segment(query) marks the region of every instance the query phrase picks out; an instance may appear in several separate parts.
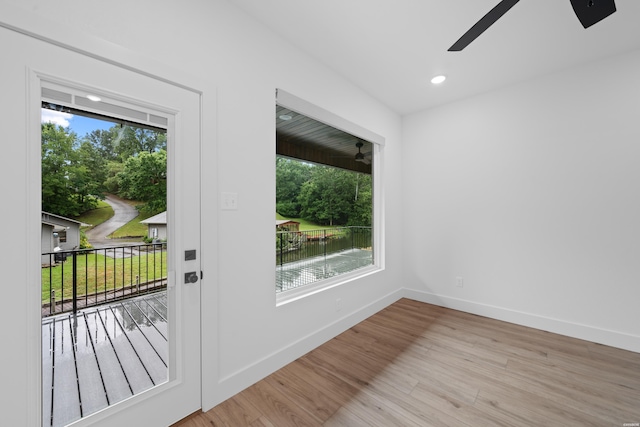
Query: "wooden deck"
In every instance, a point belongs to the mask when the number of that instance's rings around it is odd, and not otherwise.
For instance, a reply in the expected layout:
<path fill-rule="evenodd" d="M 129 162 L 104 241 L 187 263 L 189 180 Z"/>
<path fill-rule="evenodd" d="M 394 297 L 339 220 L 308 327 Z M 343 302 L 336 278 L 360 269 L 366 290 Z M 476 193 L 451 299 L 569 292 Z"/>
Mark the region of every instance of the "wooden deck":
<path fill-rule="evenodd" d="M 44 318 L 42 322 L 42 336 L 43 426 L 62 426 L 150 388 L 167 380 L 168 349 L 167 338 L 167 304 L 165 291 L 80 311 L 75 316 L 71 313 Z"/>
<path fill-rule="evenodd" d="M 640 354 L 409 300 L 402 299 L 207 412 L 195 414 L 176 424 L 181 427 L 304 426 L 447 426 L 612 426 L 635 425 L 640 422 Z"/>

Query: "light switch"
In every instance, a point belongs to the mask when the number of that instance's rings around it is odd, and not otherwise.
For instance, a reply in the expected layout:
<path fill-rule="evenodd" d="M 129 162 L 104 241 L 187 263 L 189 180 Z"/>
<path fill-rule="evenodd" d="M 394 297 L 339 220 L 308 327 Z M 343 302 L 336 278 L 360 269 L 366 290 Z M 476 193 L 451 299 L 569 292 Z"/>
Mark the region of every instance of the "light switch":
<path fill-rule="evenodd" d="M 238 210 L 238 194 L 233 192 L 222 192 L 221 195 L 221 210 Z"/>

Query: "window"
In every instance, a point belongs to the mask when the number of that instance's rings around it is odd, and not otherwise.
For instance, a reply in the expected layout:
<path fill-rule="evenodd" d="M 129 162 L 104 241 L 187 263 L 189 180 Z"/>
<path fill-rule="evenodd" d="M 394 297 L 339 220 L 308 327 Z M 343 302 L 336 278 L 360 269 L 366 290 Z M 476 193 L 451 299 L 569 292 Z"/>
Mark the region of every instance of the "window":
<path fill-rule="evenodd" d="M 376 210 L 379 205 L 376 194 L 376 178 L 373 165 L 379 165 L 379 146 L 384 139 L 327 111 L 310 104 L 279 89 L 275 113 L 276 129 L 276 280 L 275 287 L 278 301 L 282 302 L 341 282 L 346 279 L 373 271 L 380 267 L 381 259 L 377 245 L 379 241 Z"/>

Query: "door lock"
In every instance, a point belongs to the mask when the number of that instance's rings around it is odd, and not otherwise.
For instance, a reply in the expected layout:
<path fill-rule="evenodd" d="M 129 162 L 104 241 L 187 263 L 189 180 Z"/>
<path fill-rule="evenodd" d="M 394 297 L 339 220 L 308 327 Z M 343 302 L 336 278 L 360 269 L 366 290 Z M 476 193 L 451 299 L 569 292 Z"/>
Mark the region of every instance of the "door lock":
<path fill-rule="evenodd" d="M 196 272 L 187 272 L 186 274 L 185 272 L 185 276 L 184 280 L 185 284 L 196 283 L 198 280 L 198 273 Z"/>

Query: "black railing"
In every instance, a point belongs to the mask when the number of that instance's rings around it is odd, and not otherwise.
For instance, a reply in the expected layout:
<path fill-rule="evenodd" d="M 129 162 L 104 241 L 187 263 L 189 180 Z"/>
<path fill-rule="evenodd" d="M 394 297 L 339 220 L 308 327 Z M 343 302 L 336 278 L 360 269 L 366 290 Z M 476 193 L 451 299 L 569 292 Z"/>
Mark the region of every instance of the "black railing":
<path fill-rule="evenodd" d="M 276 265 L 280 265 L 291 262 L 299 261 L 308 258 L 322 256 L 354 248 L 364 249 L 371 248 L 371 227 L 342 227 L 322 230 L 296 231 L 276 231 Z"/>
<path fill-rule="evenodd" d="M 281 291 L 297 287 L 372 264 L 373 260 L 372 251 L 372 232 L 371 227 L 341 227 L 323 230 L 297 231 L 276 231 L 276 291 Z M 334 255 L 350 255 L 341 262 L 329 265 L 328 260 L 332 259 L 336 261 Z"/>
<path fill-rule="evenodd" d="M 104 303 L 160 290 L 166 288 L 167 255 L 166 243 L 160 243 L 106 248 L 51 252 L 42 254 L 42 316 L 44 317 L 64 312 L 75 312 L 79 309 L 99 305 Z"/>

